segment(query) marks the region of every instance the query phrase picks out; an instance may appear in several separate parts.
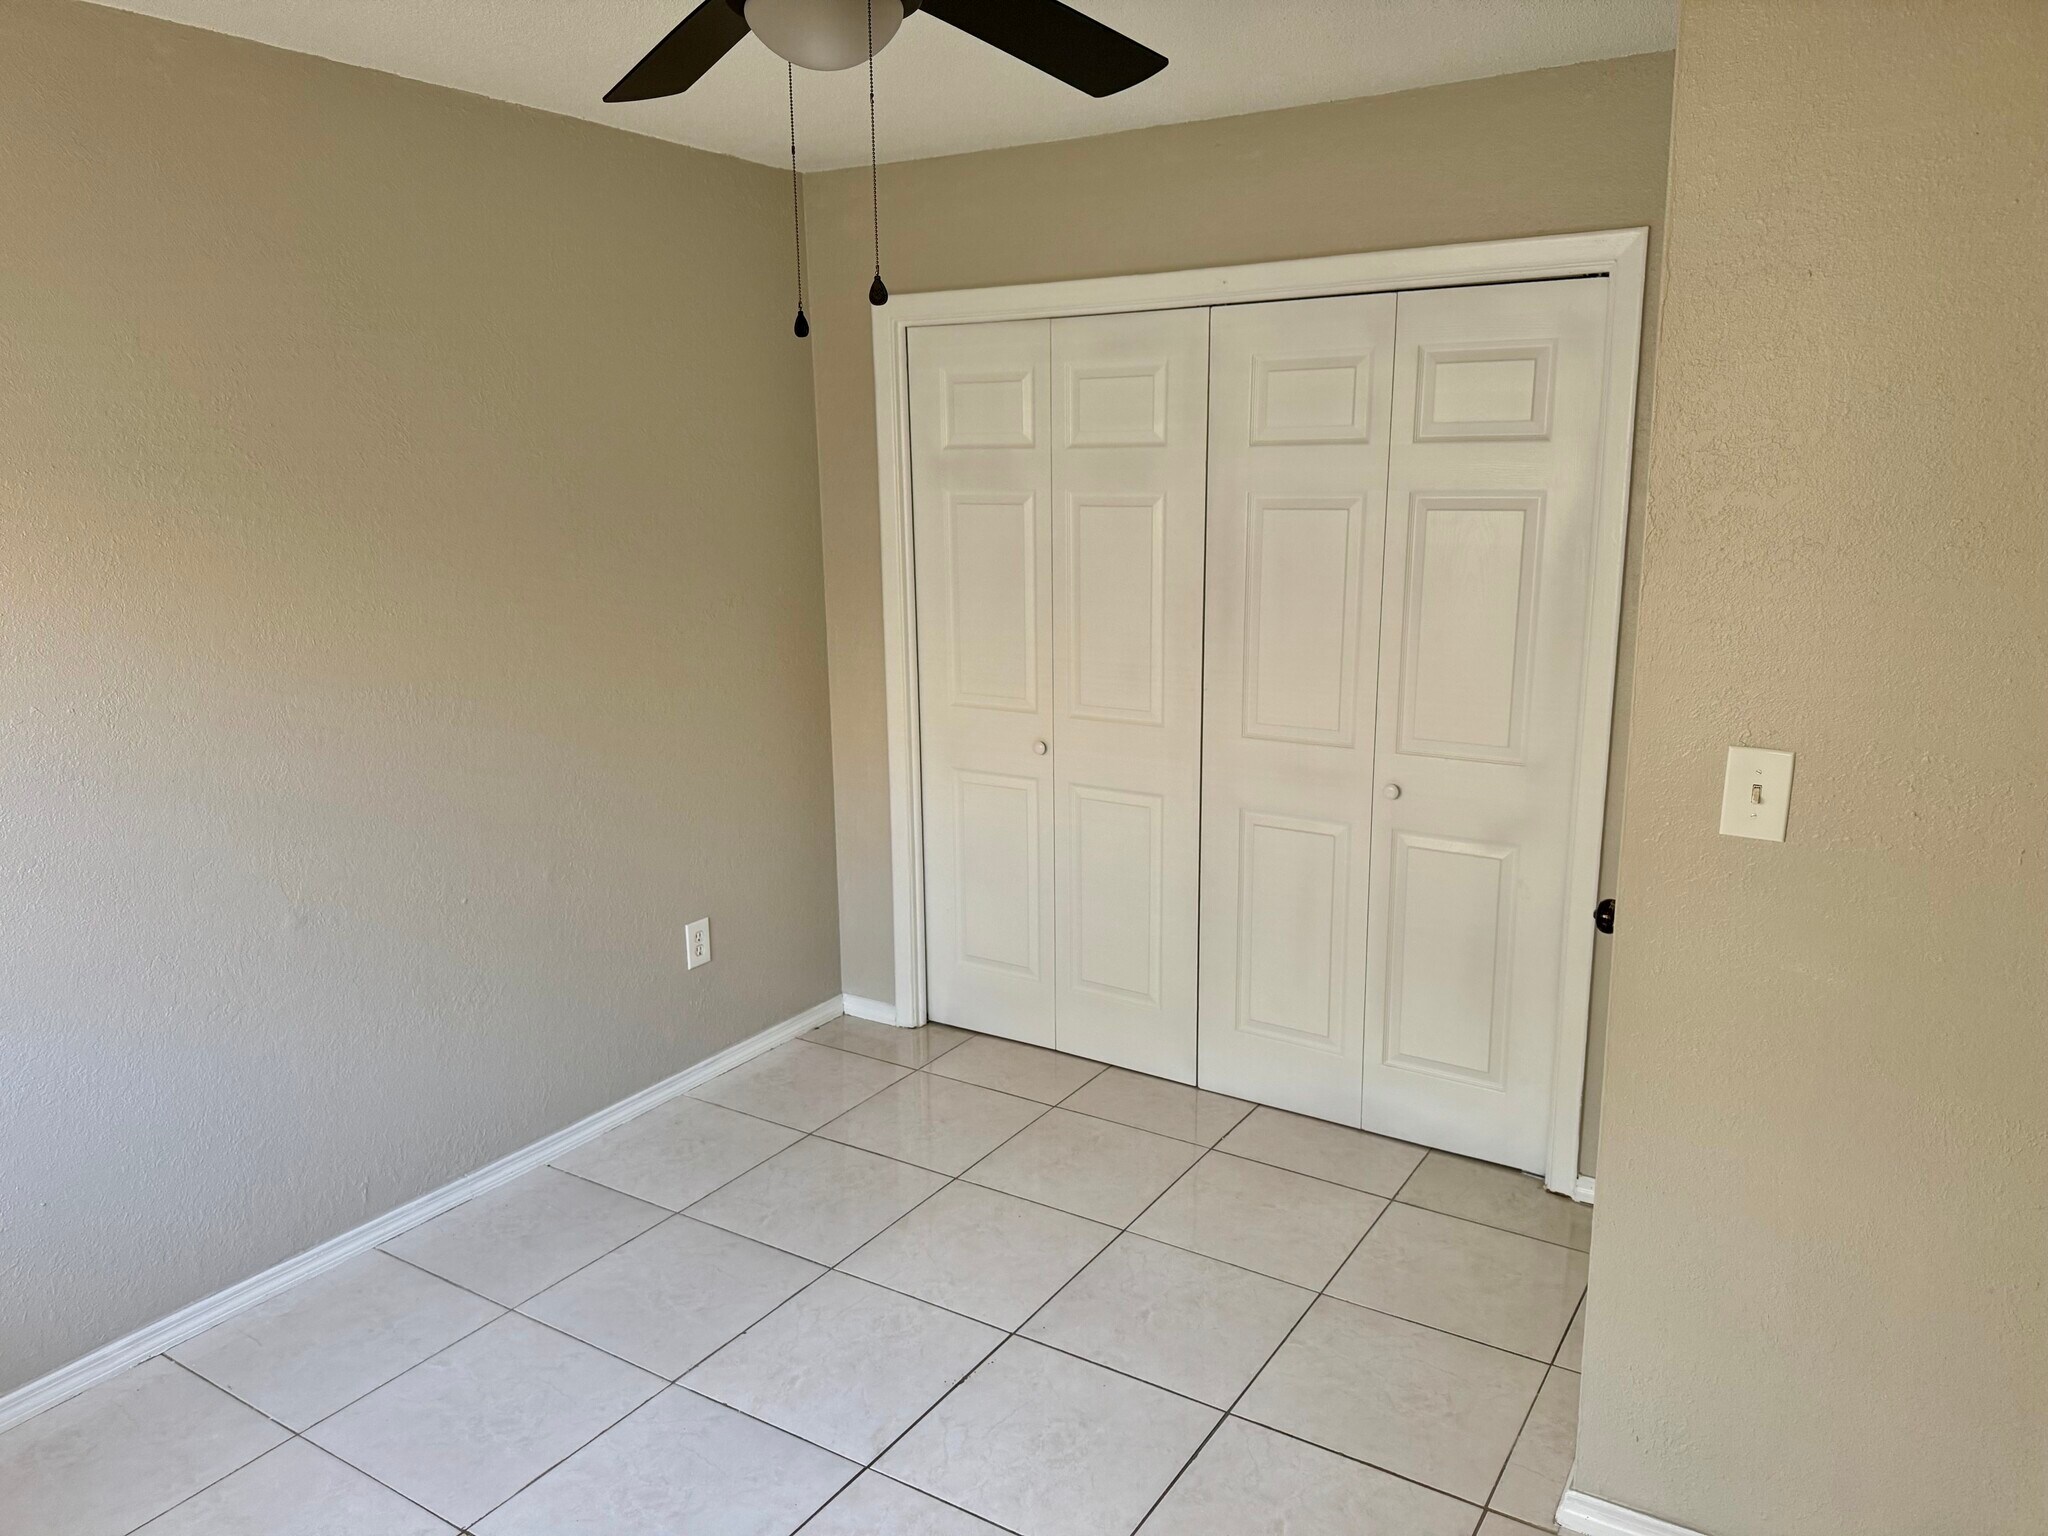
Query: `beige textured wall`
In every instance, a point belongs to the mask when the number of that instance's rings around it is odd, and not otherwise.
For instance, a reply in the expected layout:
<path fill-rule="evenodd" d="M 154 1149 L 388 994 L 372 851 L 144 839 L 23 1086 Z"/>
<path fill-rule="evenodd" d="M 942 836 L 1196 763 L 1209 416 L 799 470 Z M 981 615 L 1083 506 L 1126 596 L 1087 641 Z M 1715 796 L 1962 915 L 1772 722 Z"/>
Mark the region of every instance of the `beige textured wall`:
<path fill-rule="evenodd" d="M 897 292 L 936 290 L 1141 272 L 1660 223 L 1664 201 L 1672 56 L 1660 53 L 1332 104 L 884 167 L 882 181 L 886 276 Z M 894 994 L 886 740 L 872 360 L 865 296 L 871 264 L 868 175 L 862 170 L 807 176 L 804 194 L 812 246 L 814 353 L 830 650 L 843 981 L 847 992 L 887 1000 Z M 1618 819 L 1628 737 L 1625 710 L 1618 712 L 1609 827 Z M 1593 1061 L 1597 1075 L 1606 983 L 1605 943 L 1596 962 Z M 1632 573 L 1625 594 L 1621 692 L 1625 701 L 1635 590 Z M 1586 1125 L 1587 1168 L 1596 1125 Z"/>
<path fill-rule="evenodd" d="M 1630 920 L 1618 956 L 1576 1482 L 1587 1491 L 1719 1536 L 2038 1536 L 2048 1529 L 2048 831 L 2048 430 L 2048 9 L 2035 0 L 1686 0 L 1679 46 L 1668 253 L 1620 899 Z M 1799 753 L 1787 843 L 1749 843 L 1715 835 L 1724 747 L 1742 741 Z"/>
<path fill-rule="evenodd" d="M 808 354 L 787 335 L 787 185 L 770 170 L 64 0 L 0 0 L 0 934 L 0 1391 L 509 1151 L 838 991 L 826 678 Z M 680 925 L 710 913 L 715 962 L 685 976 Z"/>

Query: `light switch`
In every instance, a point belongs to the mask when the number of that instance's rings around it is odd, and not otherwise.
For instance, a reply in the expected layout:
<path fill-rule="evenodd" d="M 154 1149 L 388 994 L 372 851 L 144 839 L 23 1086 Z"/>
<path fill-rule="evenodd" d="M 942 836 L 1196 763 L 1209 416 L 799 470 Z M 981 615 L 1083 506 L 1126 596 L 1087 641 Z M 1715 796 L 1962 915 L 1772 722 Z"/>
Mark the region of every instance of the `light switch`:
<path fill-rule="evenodd" d="M 1728 750 L 1720 824 L 1722 835 L 1784 842 L 1794 758 L 1793 753 L 1738 746 Z"/>

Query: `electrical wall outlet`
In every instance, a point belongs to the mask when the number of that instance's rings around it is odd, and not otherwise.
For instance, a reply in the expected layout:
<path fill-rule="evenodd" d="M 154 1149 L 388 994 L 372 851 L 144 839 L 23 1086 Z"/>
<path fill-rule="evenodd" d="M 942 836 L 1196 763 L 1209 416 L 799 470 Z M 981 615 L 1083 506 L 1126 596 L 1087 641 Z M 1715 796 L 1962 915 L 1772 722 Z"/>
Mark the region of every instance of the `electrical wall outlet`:
<path fill-rule="evenodd" d="M 687 969 L 694 969 L 709 962 L 712 958 L 709 919 L 704 917 L 688 924 L 685 931 L 686 943 Z"/>

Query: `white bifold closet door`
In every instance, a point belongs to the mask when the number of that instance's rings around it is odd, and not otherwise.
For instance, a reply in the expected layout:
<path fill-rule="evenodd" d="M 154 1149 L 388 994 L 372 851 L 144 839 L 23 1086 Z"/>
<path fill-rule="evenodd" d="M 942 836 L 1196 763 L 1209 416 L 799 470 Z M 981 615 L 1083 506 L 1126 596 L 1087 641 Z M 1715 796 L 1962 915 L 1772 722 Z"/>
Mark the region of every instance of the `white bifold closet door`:
<path fill-rule="evenodd" d="M 1373 789 L 1373 745 L 1396 298 L 1390 294 L 1229 306 L 1213 311 L 1199 1075 L 1202 1086 L 1356 1126 L 1362 1091 Z"/>
<path fill-rule="evenodd" d="M 914 553 L 916 573 L 929 1013 L 932 1017 L 1049 1048 L 1054 1042 L 1052 523 L 1049 324 L 1036 321 L 913 330 L 909 339 Z"/>
<path fill-rule="evenodd" d="M 917 573 L 929 1004 L 930 1017 L 1191 1082 L 1195 1071 L 1208 312 L 1195 310 L 920 329 L 911 333 L 913 535 Z"/>
<path fill-rule="evenodd" d="M 1564 924 L 1591 916 L 1563 910 L 1583 702 L 1608 283 L 1584 279 L 1245 306 L 1214 315 L 1200 1063 L 1202 1085 L 1528 1169 L 1546 1162 Z"/>
<path fill-rule="evenodd" d="M 1402 293 L 1399 297 L 1376 769 L 1363 1123 L 1378 1131 L 1529 1170 L 1544 1168 L 1551 1115 L 1565 923 L 1590 923 L 1592 913 L 1564 909 L 1585 695 L 1609 282 L 1603 277 Z"/>

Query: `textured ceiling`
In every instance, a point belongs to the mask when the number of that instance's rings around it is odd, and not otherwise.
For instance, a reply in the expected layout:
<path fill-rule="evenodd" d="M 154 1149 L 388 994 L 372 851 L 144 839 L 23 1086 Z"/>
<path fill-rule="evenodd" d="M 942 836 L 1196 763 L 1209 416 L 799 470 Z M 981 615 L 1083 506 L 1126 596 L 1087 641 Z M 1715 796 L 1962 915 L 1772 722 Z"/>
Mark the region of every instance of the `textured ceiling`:
<path fill-rule="evenodd" d="M 906 159 L 1217 117 L 1671 48 L 1677 0 L 1078 0 L 1083 9 L 1169 56 L 1163 73 L 1117 97 L 1092 101 L 923 14 L 911 16 L 877 62 L 882 156 Z M 745 40 L 686 96 L 661 102 L 606 106 L 603 91 L 690 9 L 695 0 L 133 0 L 121 8 L 771 164 L 788 162 L 784 65 L 754 39 Z M 867 159 L 864 70 L 828 75 L 798 73 L 798 111 L 805 168 L 839 167 Z"/>

